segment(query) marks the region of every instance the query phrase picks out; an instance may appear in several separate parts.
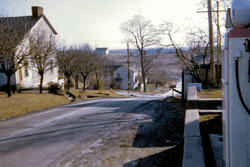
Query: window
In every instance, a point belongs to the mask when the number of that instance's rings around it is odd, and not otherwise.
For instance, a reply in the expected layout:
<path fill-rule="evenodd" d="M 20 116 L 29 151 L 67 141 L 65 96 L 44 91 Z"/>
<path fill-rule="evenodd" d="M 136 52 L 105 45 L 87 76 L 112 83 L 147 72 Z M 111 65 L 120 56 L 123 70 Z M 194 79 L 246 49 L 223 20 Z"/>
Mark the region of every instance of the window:
<path fill-rule="evenodd" d="M 28 77 L 29 76 L 28 71 L 28 63 L 26 59 L 24 62 L 24 73 L 25 77 Z"/>
<path fill-rule="evenodd" d="M 117 78 L 120 78 L 120 73 L 117 73 Z"/>

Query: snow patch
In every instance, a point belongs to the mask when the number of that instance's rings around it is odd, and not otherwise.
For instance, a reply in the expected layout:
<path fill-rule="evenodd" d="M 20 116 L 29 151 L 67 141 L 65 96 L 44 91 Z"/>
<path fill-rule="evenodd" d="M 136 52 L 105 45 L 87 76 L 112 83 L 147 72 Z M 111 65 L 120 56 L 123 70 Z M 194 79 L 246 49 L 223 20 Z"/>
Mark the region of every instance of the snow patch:
<path fill-rule="evenodd" d="M 151 117 L 147 115 L 141 114 L 134 114 L 133 117 L 135 120 L 149 119 L 151 119 Z"/>
<path fill-rule="evenodd" d="M 89 149 L 83 150 L 82 151 L 81 153 L 84 154 L 94 152 L 88 148 Z"/>
<path fill-rule="evenodd" d="M 103 144 L 101 144 L 102 140 L 103 139 L 98 139 L 95 143 L 90 146 L 95 147 L 103 146 Z"/>
<path fill-rule="evenodd" d="M 82 156 L 84 154 L 91 153 L 95 151 L 89 149 L 92 147 L 96 147 L 103 146 L 103 144 L 101 144 L 102 140 L 103 139 L 98 139 L 95 143 L 91 144 L 87 149 L 81 151 L 81 155 L 78 156 L 78 158 Z"/>
<path fill-rule="evenodd" d="M 65 163 L 63 167 L 68 167 L 73 163 L 71 162 L 67 162 L 66 165 Z"/>

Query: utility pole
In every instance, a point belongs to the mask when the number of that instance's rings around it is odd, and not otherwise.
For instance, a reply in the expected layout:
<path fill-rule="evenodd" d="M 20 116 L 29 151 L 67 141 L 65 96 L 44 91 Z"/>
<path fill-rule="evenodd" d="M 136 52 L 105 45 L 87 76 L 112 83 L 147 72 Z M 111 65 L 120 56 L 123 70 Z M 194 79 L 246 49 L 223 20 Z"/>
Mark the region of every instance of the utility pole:
<path fill-rule="evenodd" d="M 217 2 L 217 11 L 212 11 L 211 6 L 211 0 L 207 0 L 208 7 L 208 11 L 197 11 L 197 13 L 202 13 L 206 12 L 206 13 L 208 12 L 209 31 L 209 38 L 210 50 L 211 66 L 212 80 L 212 84 L 214 87 L 215 83 L 215 66 L 213 48 L 214 50 L 213 37 L 213 33 L 212 16 L 212 12 L 217 12 L 218 23 L 218 27 L 217 27 L 219 30 L 219 12 L 226 12 L 226 10 L 219 10 L 219 2 Z M 220 45 L 218 42 L 218 30 L 217 33 L 217 65 L 218 65 L 219 59 L 219 52 L 218 52 Z M 218 66 L 217 67 L 217 75 L 216 79 L 218 77 L 219 73 Z M 219 48 L 218 46 L 219 44 Z"/>
<path fill-rule="evenodd" d="M 216 73 L 217 78 L 216 76 L 217 82 L 217 87 L 219 87 L 220 80 L 219 76 L 220 72 L 219 73 L 220 58 L 219 58 L 221 47 L 221 41 L 220 34 L 219 19 L 219 1 L 217 1 L 217 75 Z"/>
<path fill-rule="evenodd" d="M 127 43 L 127 52 L 128 60 L 127 58 L 128 70 L 128 95 L 129 97 L 130 85 L 130 75 L 129 66 L 131 62 L 129 60 L 129 43 Z"/>
<path fill-rule="evenodd" d="M 212 76 L 212 84 L 214 87 L 215 81 L 215 67 L 213 49 L 214 49 L 213 38 L 213 30 L 212 19 L 211 4 L 211 0 L 207 0 L 208 6 L 208 12 L 209 28 L 209 38 L 210 50 L 211 66 L 210 64 Z"/>

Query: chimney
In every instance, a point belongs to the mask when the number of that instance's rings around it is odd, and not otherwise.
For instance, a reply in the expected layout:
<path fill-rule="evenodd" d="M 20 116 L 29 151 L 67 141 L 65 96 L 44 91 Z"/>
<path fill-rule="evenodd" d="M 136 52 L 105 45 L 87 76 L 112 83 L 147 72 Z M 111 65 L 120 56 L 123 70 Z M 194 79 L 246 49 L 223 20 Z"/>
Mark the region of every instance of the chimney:
<path fill-rule="evenodd" d="M 37 18 L 41 16 L 42 14 L 43 16 L 43 8 L 38 6 L 32 6 L 32 16 L 33 18 Z"/>

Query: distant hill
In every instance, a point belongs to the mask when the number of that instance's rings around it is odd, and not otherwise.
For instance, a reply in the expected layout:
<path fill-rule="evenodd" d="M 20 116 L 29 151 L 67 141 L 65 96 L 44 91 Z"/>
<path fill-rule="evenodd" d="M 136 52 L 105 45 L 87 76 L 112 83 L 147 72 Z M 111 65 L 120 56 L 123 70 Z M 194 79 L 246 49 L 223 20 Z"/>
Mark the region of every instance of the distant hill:
<path fill-rule="evenodd" d="M 146 54 L 153 54 L 158 53 L 156 52 L 160 49 L 160 53 L 168 53 L 175 52 L 174 48 L 149 48 L 150 49 L 146 49 L 144 50 L 148 53 Z M 109 50 L 109 54 L 127 54 L 127 49 L 121 49 L 119 50 Z M 130 54 L 138 54 L 138 50 L 136 49 L 130 49 L 129 52 L 130 50 Z"/>

